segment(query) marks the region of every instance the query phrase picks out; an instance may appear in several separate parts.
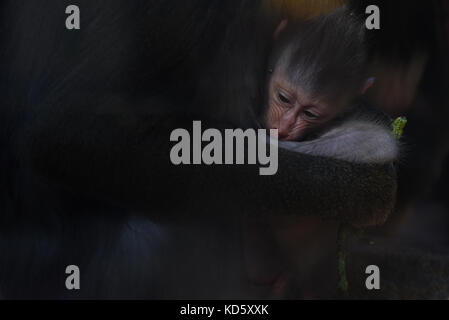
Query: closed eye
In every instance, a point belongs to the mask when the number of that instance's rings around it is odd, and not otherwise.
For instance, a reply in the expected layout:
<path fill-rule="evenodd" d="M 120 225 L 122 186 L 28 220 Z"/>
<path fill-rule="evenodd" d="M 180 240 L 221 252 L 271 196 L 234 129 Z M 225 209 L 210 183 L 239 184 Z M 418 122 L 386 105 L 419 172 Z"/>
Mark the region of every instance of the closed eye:
<path fill-rule="evenodd" d="M 307 117 L 311 119 L 316 119 L 318 116 L 315 114 L 307 110 L 305 112 L 304 110 L 304 115 Z"/>
<path fill-rule="evenodd" d="M 290 100 L 283 94 L 282 93 L 278 93 L 278 97 L 280 101 L 286 104 L 290 104 Z"/>

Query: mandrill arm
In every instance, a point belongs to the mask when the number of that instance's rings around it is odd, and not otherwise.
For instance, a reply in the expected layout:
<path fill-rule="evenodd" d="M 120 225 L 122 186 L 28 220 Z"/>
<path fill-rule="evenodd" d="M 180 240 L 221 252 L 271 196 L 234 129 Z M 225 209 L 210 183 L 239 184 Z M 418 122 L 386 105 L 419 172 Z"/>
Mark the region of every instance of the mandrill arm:
<path fill-rule="evenodd" d="M 78 95 L 65 100 L 65 110 L 54 112 L 55 108 L 50 105 L 40 108 L 40 113 L 30 119 L 22 136 L 20 155 L 22 166 L 27 167 L 41 177 L 45 177 L 48 184 L 57 186 L 131 210 L 142 210 L 155 219 L 174 219 L 213 218 L 248 215 L 309 215 L 339 219 L 361 226 L 383 224 L 394 205 L 396 188 L 396 175 L 391 161 L 384 163 L 351 162 L 333 158 L 300 153 L 280 148 L 278 173 L 272 176 L 260 176 L 258 166 L 252 165 L 212 166 L 200 165 L 176 166 L 171 163 L 169 156 L 171 145 L 169 138 L 172 129 L 192 127 L 191 118 L 176 114 L 145 114 L 133 115 L 129 105 L 123 106 L 123 101 L 107 99 L 108 108 L 117 111 L 106 114 L 94 109 L 105 104 L 104 98 L 82 97 Z M 380 137 L 389 137 L 381 125 L 373 123 L 374 131 Z M 166 101 L 156 100 L 152 102 L 154 109 L 168 108 Z M 348 130 L 335 128 L 335 132 Z"/>

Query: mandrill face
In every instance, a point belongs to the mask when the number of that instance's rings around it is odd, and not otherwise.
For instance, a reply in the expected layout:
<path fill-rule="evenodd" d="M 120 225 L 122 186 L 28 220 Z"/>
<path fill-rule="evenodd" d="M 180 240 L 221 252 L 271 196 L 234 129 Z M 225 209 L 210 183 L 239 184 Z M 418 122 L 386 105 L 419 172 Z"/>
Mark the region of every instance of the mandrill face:
<path fill-rule="evenodd" d="M 300 140 L 304 138 L 305 134 L 309 132 L 313 129 L 321 126 L 326 123 L 340 113 L 342 108 L 330 104 L 318 99 L 313 99 L 300 87 L 291 83 L 282 73 L 278 72 L 273 75 L 269 80 L 268 95 L 268 108 L 265 121 L 268 129 L 278 129 L 279 140 Z"/>

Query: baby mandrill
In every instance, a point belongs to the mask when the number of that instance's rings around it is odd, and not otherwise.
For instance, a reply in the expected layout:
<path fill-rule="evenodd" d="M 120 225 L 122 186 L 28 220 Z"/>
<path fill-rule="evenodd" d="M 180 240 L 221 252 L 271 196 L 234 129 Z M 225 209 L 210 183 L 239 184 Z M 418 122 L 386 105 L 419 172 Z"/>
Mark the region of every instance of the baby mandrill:
<path fill-rule="evenodd" d="M 274 34 L 275 41 L 269 63 L 269 77 L 267 83 L 267 106 L 264 120 L 267 128 L 278 129 L 278 137 L 280 146 L 300 152 L 321 156 L 327 156 L 355 162 L 389 162 L 397 156 L 397 145 L 387 127 L 379 125 L 378 121 L 374 119 L 346 116 L 352 114 L 360 114 L 357 109 L 363 101 L 359 98 L 374 82 L 374 78 L 367 76 L 367 66 L 364 33 L 364 24 L 343 7 L 328 14 L 309 20 L 292 23 L 285 20 L 281 22 Z M 342 123 L 339 119 L 345 119 Z"/>
<path fill-rule="evenodd" d="M 269 63 L 269 77 L 267 83 L 266 112 L 263 119 L 267 128 L 278 129 L 278 146 L 298 152 L 360 163 L 388 163 L 394 161 L 398 154 L 398 144 L 390 129 L 389 120 L 370 109 L 369 103 L 361 97 L 373 83 L 375 79 L 367 77 L 367 67 L 364 38 L 364 24 L 343 7 L 329 14 L 311 20 L 294 23 L 283 21 L 276 30 L 274 48 Z M 276 298 L 284 296 L 290 282 L 288 272 L 290 262 L 281 263 L 281 251 L 291 248 L 286 260 L 297 261 L 300 255 L 302 261 L 294 266 L 295 276 L 301 275 L 302 296 L 311 296 L 307 288 L 307 278 L 317 279 L 311 276 L 318 265 L 322 265 L 331 254 L 326 251 L 327 245 L 320 246 L 315 244 L 332 235 L 332 227 L 316 217 L 305 217 L 284 223 L 268 224 L 259 221 L 247 224 L 245 232 L 246 264 L 250 281 L 259 284 L 270 284 L 273 289 L 272 296 Z"/>

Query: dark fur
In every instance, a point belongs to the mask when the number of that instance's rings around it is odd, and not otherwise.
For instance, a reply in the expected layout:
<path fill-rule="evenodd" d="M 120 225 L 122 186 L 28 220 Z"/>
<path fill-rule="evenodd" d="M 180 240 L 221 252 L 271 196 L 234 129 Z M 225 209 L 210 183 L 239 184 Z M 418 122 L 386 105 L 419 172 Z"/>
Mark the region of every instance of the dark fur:
<path fill-rule="evenodd" d="M 343 220 L 360 225 L 383 223 L 392 208 L 395 194 L 395 175 L 391 164 L 376 166 L 303 155 L 284 150 L 279 153 L 279 174 L 269 177 L 260 177 L 256 166 L 212 167 L 175 167 L 169 163 L 169 132 L 176 127 L 190 127 L 192 119 L 222 118 L 235 125 L 253 124 L 259 101 L 257 77 L 261 71 L 252 60 L 256 52 L 266 59 L 265 40 L 270 34 L 262 32 L 262 39 L 255 48 L 251 41 L 253 32 L 261 32 L 256 1 L 196 1 L 78 1 L 82 15 L 81 30 L 76 32 L 64 30 L 66 1 L 35 2 L 14 0 L 3 3 L 1 46 L 1 126 L 0 291 L 5 298 L 168 298 L 221 298 L 258 297 L 245 286 L 241 286 L 243 273 L 238 220 L 245 215 L 315 215 Z M 81 292 L 66 291 L 64 267 L 75 263 L 81 267 Z"/>

